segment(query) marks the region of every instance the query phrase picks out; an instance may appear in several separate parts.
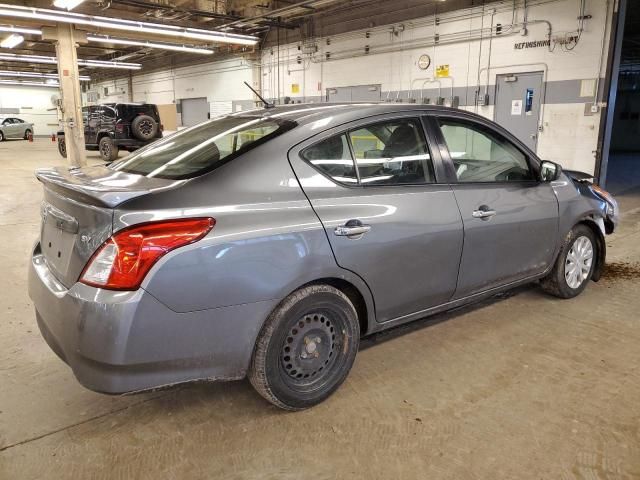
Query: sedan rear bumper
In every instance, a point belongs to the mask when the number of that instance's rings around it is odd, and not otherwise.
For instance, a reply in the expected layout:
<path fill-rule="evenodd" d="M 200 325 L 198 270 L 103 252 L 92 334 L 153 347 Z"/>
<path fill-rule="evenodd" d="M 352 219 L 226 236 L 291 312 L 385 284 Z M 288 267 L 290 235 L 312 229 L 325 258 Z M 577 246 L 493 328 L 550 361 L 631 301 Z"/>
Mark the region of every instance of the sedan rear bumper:
<path fill-rule="evenodd" d="M 145 390 L 195 380 L 229 380 L 243 378 L 246 374 L 255 341 L 264 320 L 279 301 L 274 300 L 186 313 L 174 312 L 144 290 L 118 292 L 100 289 L 77 283 L 67 290 L 51 273 L 37 245 L 33 254 L 29 274 L 29 294 L 35 305 L 37 322 L 43 336 L 54 352 L 70 366 L 80 383 L 91 390 L 113 394 Z"/>

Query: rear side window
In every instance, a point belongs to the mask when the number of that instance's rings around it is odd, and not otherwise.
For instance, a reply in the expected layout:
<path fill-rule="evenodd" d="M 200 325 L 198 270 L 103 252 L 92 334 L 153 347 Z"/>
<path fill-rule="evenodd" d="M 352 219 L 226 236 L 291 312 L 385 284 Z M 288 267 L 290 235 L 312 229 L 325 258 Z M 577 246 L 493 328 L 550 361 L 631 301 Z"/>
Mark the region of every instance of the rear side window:
<path fill-rule="evenodd" d="M 212 170 L 238 156 L 294 127 L 295 122 L 279 119 L 265 119 L 253 117 L 228 116 L 206 122 L 176 133 L 136 151 L 121 161 L 110 164 L 111 169 L 152 177 L 168 179 L 183 179 L 196 177 Z"/>
<path fill-rule="evenodd" d="M 350 153 L 349 146 L 346 135 L 343 134 L 338 136 L 330 137 L 306 149 L 302 153 L 302 157 L 317 168 L 337 182 L 351 184 L 357 184 L 357 178 L 354 163 Z"/>
<path fill-rule="evenodd" d="M 415 119 L 399 119 L 370 125 L 348 133 L 352 144 L 361 183 L 367 185 L 420 184 L 434 182 L 433 168 L 420 123 Z"/>
<path fill-rule="evenodd" d="M 385 121 L 365 126 L 324 140 L 302 151 L 301 156 L 319 170 L 337 182 L 349 185 L 403 185 L 433 183 L 435 179 L 432 162 L 420 121 L 412 118 Z"/>

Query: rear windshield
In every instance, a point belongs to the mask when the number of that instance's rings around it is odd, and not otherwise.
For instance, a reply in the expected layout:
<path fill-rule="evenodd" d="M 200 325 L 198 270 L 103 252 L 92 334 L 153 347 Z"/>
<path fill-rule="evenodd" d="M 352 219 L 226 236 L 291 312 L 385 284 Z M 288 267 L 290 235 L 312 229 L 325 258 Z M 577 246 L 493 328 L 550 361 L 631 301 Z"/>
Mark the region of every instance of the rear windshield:
<path fill-rule="evenodd" d="M 159 120 L 159 116 L 157 108 L 155 104 L 143 104 L 139 105 L 131 104 L 119 104 L 115 105 L 107 105 L 117 108 L 118 116 L 124 119 L 129 119 L 138 115 L 143 114 L 148 115 L 157 120 Z"/>
<path fill-rule="evenodd" d="M 208 121 L 178 132 L 136 151 L 122 160 L 109 165 L 112 169 L 151 177 L 169 179 L 183 179 L 196 177 L 214 169 L 240 155 L 294 127 L 295 122 L 272 118 L 265 119 L 245 116 L 228 116 Z"/>

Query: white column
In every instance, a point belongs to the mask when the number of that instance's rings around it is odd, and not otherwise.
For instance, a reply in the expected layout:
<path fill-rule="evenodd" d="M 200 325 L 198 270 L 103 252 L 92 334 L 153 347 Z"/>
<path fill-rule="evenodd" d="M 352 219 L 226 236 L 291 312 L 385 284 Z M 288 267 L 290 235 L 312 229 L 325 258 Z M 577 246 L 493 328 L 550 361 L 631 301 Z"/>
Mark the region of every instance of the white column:
<path fill-rule="evenodd" d="M 61 94 L 62 98 L 61 109 L 67 154 L 67 158 L 71 166 L 86 166 L 84 129 L 82 115 L 81 94 L 77 58 L 76 44 L 74 38 L 74 28 L 72 24 L 57 24 L 57 33 L 56 50 Z"/>

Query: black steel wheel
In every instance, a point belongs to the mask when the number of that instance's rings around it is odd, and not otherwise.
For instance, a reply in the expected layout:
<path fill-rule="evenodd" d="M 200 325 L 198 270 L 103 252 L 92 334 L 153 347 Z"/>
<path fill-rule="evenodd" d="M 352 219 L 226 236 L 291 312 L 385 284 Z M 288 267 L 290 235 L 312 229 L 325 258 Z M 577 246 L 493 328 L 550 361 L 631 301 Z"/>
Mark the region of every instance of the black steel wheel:
<path fill-rule="evenodd" d="M 329 396 L 342 384 L 353 364 L 358 349 L 360 332 L 357 314 L 350 300 L 342 292 L 328 285 L 311 285 L 295 292 L 285 299 L 272 313 L 265 323 L 256 344 L 249 374 L 250 381 L 260 394 L 278 407 L 289 410 L 301 410 L 318 404 Z"/>

